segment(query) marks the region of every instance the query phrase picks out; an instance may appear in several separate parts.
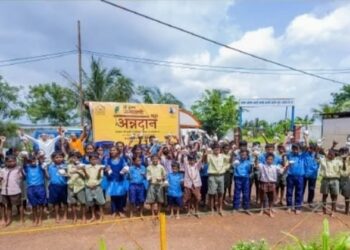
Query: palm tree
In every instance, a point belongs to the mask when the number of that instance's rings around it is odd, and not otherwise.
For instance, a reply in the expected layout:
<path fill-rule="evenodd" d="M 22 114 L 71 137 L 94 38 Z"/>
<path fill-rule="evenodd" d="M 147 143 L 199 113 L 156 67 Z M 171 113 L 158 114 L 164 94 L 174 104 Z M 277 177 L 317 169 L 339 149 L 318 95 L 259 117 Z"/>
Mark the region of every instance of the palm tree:
<path fill-rule="evenodd" d="M 328 114 L 335 113 L 341 111 L 339 107 L 334 105 L 328 104 L 321 104 L 318 109 L 316 108 L 312 109 L 313 114 L 313 118 L 321 118 L 322 114 Z"/>
<path fill-rule="evenodd" d="M 85 100 L 90 101 L 105 101 L 128 102 L 134 93 L 134 85 L 132 80 L 124 76 L 119 69 L 115 68 L 110 69 L 104 68 L 100 60 L 96 60 L 93 56 L 92 58 L 90 68 L 90 72 L 89 76 L 85 71 L 83 75 L 84 77 L 84 94 Z"/>
<path fill-rule="evenodd" d="M 157 87 L 151 87 L 139 86 L 137 89 L 137 93 L 141 96 L 142 100 L 142 102 L 146 103 L 169 104 L 175 104 L 179 105 L 180 108 L 184 107 L 184 104 L 172 94 L 168 92 L 164 92 L 162 93 L 160 89 Z"/>
<path fill-rule="evenodd" d="M 295 123 L 299 125 L 304 126 L 307 130 L 308 128 L 308 126 L 313 124 L 315 120 L 315 118 L 313 117 L 309 118 L 309 117 L 307 114 L 304 118 L 300 117 L 298 117 L 297 116 L 296 121 Z"/>

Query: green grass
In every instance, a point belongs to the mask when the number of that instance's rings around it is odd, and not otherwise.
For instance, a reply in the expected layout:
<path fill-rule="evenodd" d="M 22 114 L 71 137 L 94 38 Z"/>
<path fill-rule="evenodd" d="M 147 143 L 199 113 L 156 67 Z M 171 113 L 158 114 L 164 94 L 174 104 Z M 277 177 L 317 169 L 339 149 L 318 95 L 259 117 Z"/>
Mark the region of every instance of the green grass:
<path fill-rule="evenodd" d="M 326 218 L 323 222 L 323 230 L 319 239 L 313 241 L 305 242 L 293 235 L 288 233 L 284 233 L 289 237 L 294 240 L 295 243 L 280 247 L 279 249 L 288 250 L 350 250 L 350 237 L 349 233 L 345 234 L 341 234 L 331 237 L 329 229 L 329 223 Z M 241 241 L 232 247 L 232 250 L 265 250 L 270 249 L 265 241 L 261 240 L 262 241 L 244 241 L 246 242 Z"/>

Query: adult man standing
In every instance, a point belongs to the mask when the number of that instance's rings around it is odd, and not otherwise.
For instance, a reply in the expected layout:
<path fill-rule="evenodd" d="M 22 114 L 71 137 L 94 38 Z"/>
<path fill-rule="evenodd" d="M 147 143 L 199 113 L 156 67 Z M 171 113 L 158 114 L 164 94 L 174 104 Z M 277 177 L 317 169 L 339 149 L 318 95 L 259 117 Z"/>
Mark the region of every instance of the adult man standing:
<path fill-rule="evenodd" d="M 44 133 L 40 135 L 40 136 L 39 140 L 24 133 L 22 129 L 18 131 L 18 134 L 22 141 L 27 139 L 34 143 L 36 143 L 41 151 L 43 151 L 43 152 L 45 156 L 46 162 L 50 162 L 52 153 L 55 151 L 55 145 L 57 141 L 61 138 L 62 134 L 62 129 L 60 126 L 58 129 L 58 134 L 59 135 L 54 138 L 53 139 L 49 137 L 49 135 Z"/>

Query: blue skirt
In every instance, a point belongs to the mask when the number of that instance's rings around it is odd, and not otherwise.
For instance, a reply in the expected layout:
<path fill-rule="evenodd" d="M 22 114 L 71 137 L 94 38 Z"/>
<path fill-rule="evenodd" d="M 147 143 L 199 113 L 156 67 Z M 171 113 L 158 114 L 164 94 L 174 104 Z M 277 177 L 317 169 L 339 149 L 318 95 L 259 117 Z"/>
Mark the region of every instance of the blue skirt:
<path fill-rule="evenodd" d="M 108 186 L 106 191 L 108 196 L 121 196 L 125 195 L 127 191 L 126 186 L 124 180 L 123 181 L 119 181 L 113 180 L 114 181 L 109 181 Z"/>

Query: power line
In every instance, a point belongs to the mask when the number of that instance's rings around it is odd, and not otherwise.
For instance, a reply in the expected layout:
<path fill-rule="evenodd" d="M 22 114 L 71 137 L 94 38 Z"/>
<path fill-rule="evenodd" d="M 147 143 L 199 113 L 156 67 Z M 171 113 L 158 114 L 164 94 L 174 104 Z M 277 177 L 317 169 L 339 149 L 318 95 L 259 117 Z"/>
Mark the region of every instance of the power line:
<path fill-rule="evenodd" d="M 89 50 L 82 51 L 86 54 L 96 55 L 100 57 L 110 58 L 119 60 L 123 61 L 139 63 L 166 67 L 193 70 L 209 71 L 213 72 L 230 73 L 248 74 L 255 75 L 301 75 L 296 73 L 286 73 L 279 71 L 271 71 L 268 69 L 265 71 L 263 71 L 263 67 L 256 71 L 256 68 L 233 67 L 223 66 L 216 66 L 210 65 L 196 64 L 181 62 L 168 61 L 151 59 L 147 58 L 131 57 L 118 54 L 114 54 L 101 52 L 97 52 Z M 324 72 L 318 74 L 346 74 L 350 73 L 345 71 L 343 72 L 332 72 L 328 73 Z"/>
<path fill-rule="evenodd" d="M 97 54 L 103 56 L 114 56 L 119 58 L 132 59 L 146 61 L 163 63 L 190 66 L 209 68 L 227 69 L 242 70 L 258 71 L 279 72 L 290 72 L 290 70 L 283 69 L 267 68 L 253 68 L 237 66 L 236 67 L 232 66 L 221 66 L 217 65 L 199 64 L 183 62 L 178 62 L 166 60 L 152 59 L 147 58 L 133 57 L 117 54 L 103 52 L 99 52 L 88 50 L 84 50 L 85 52 L 90 53 Z M 334 73 L 350 73 L 350 68 L 346 69 L 346 68 L 342 69 L 305 69 L 303 70 L 316 71 L 329 72 L 333 74 Z"/>
<path fill-rule="evenodd" d="M 321 76 L 313 73 L 308 72 L 304 70 L 300 69 L 281 63 L 247 52 L 233 47 L 209 38 L 202 35 L 197 34 L 193 32 L 165 22 L 160 20 L 141 13 L 122 6 L 105 0 L 100 1 L 110 5 L 125 11 L 147 19 L 158 23 L 164 25 L 168 27 L 185 33 L 209 42 L 226 48 L 231 50 L 245 55 L 262 61 L 282 67 L 291 70 L 320 79 L 332 82 L 334 83 L 346 85 L 347 83 L 326 77 Z"/>
<path fill-rule="evenodd" d="M 77 53 L 76 50 L 72 50 L 70 51 L 63 52 L 48 54 L 43 55 L 28 57 L 16 58 L 12 59 L 2 60 L 0 62 L 0 67 L 10 66 L 19 64 L 23 64 L 35 62 L 57 58 Z"/>
<path fill-rule="evenodd" d="M 37 58 L 53 56 L 58 55 L 65 54 L 69 53 L 76 52 L 76 50 L 69 50 L 71 51 L 66 51 L 53 53 L 40 55 L 27 57 L 23 57 L 8 59 L 0 60 L 0 63 L 5 63 L 15 61 L 20 61 L 29 59 L 33 59 Z"/>

